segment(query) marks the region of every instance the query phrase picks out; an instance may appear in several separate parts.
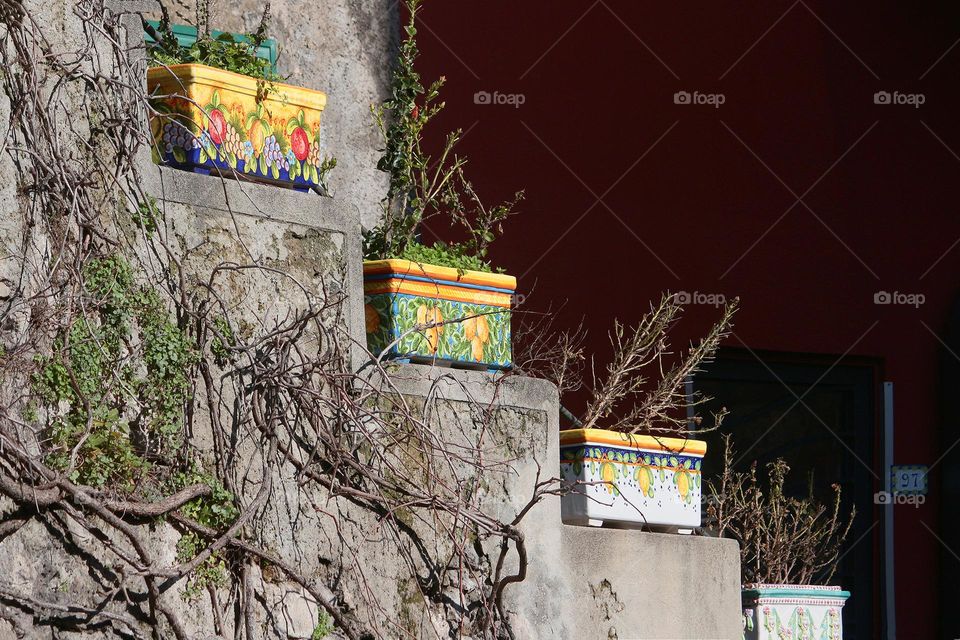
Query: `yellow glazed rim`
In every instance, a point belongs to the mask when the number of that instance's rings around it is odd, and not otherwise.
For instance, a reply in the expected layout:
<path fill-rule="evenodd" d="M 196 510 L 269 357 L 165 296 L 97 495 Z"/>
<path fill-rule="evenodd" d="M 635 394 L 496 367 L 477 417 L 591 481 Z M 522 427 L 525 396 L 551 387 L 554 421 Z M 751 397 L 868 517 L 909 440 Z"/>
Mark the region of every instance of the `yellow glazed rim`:
<path fill-rule="evenodd" d="M 257 91 L 258 81 L 251 77 L 202 64 L 186 63 L 161 67 L 149 67 L 147 73 L 148 85 L 161 84 L 170 85 L 179 82 L 185 87 L 191 83 L 212 85 L 250 95 L 256 95 Z M 267 96 L 266 101 L 281 102 L 305 109 L 322 111 L 326 105 L 327 97 L 324 92 L 273 81 L 272 85 L 277 91 Z"/>
<path fill-rule="evenodd" d="M 675 454 L 687 454 L 699 456 L 704 456 L 707 449 L 707 442 L 690 439 L 629 434 L 614 431 L 598 429 L 574 429 L 560 432 L 560 445 L 593 444 L 603 444 L 649 450 L 656 450 L 669 452 Z"/>
<path fill-rule="evenodd" d="M 364 275 L 397 274 L 399 278 L 406 275 L 417 277 L 511 290 L 516 290 L 516 277 L 508 275 L 488 273 L 468 270 L 461 272 L 454 268 L 443 267 L 401 259 L 391 259 L 387 260 L 365 261 L 363 265 Z"/>

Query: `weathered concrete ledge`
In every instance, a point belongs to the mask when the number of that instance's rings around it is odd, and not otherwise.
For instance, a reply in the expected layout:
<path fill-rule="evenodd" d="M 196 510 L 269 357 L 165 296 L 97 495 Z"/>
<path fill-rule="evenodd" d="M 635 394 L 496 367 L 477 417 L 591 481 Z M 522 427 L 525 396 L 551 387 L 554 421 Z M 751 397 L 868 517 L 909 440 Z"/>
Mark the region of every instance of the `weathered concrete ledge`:
<path fill-rule="evenodd" d="M 514 591 L 514 602 L 519 614 L 518 637 L 604 639 L 733 639 L 741 637 L 739 552 L 737 542 L 730 540 L 614 529 L 597 529 L 559 524 L 559 506 L 555 500 L 537 515 L 538 530 L 527 529 L 531 566 L 527 580 Z"/>
<path fill-rule="evenodd" d="M 558 428 L 558 415 L 559 399 L 556 387 L 548 381 L 518 375 L 498 373 L 494 374 L 478 371 L 417 364 L 388 364 L 388 371 L 392 382 L 400 393 L 422 396 L 432 392 L 439 392 L 444 399 L 451 401 L 472 402 L 539 410 L 548 413 Z M 547 445 L 545 432 L 543 446 Z M 545 424 L 547 428 L 553 425 Z"/>
<path fill-rule="evenodd" d="M 191 173 L 153 164 L 148 155 L 141 156 L 139 170 L 144 179 L 144 190 L 163 203 L 169 223 L 195 228 L 198 244 L 205 235 L 219 230 L 221 236 L 230 236 L 246 256 L 236 258 L 241 263 L 267 264 L 283 253 L 294 257 L 304 266 L 303 278 L 318 289 L 312 293 L 319 294 L 320 280 L 324 280 L 330 295 L 345 294 L 343 319 L 353 343 L 351 357 L 356 368 L 366 358 L 360 345 L 366 340 L 363 316 L 363 291 L 361 231 L 359 210 L 348 203 L 319 195 L 224 177 Z M 301 240 L 307 230 L 312 230 L 328 247 L 324 255 L 317 255 L 316 242 L 294 244 L 282 242 L 282 236 L 294 233 Z"/>
<path fill-rule="evenodd" d="M 696 536 L 652 533 L 635 530 L 567 526 L 561 523 L 559 497 L 549 496 L 529 513 L 522 522 L 529 561 L 527 580 L 507 588 L 505 601 L 519 638 L 629 639 L 692 639 L 741 638 L 739 549 L 736 541 Z M 390 366 L 390 375 L 396 389 L 405 395 L 425 397 L 431 394 L 449 401 L 531 410 L 538 419 L 537 432 L 519 428 L 517 433 L 532 439 L 530 456 L 514 463 L 517 476 L 504 498 L 503 512 L 523 506 L 535 482 L 559 475 L 559 400 L 556 388 L 546 381 L 516 376 L 415 365 Z"/>

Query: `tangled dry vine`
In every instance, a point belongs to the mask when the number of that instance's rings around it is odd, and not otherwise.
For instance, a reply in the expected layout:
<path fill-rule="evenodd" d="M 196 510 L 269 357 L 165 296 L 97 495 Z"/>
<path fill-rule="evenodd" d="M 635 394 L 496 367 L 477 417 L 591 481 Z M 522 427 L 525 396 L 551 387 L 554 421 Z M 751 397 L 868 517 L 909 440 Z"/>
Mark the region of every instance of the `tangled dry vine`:
<path fill-rule="evenodd" d="M 344 328 L 344 295 L 335 274 L 316 283 L 248 252 L 199 263 L 173 229 L 173 212 L 161 193 L 149 192 L 149 107 L 139 17 L 125 23 L 123 3 L 77 0 L 66 20 L 45 20 L 41 4 L 3 0 L 0 9 L 3 101 L 9 119 L 0 154 L 17 169 L 18 183 L 5 186 L 11 207 L 2 214 L 18 228 L 18 247 L 3 258 L 2 327 L 0 429 L 0 542 L 28 529 L 64 553 L 58 562 L 79 562 L 96 588 L 65 593 L 56 601 L 41 600 L 0 578 L 0 618 L 24 638 L 38 627 L 67 632 L 97 631 L 105 637 L 188 638 L 206 611 L 217 637 L 260 638 L 276 614 L 265 590 L 276 583 L 322 609 L 316 631 L 346 637 L 418 637 L 424 623 L 402 616 L 377 587 L 385 569 L 370 561 L 370 553 L 396 558 L 397 598 L 440 612 L 450 636 L 513 637 L 502 599 L 506 587 L 525 578 L 527 559 L 520 521 L 542 497 L 561 490 L 554 478 L 536 478 L 511 515 L 486 503 L 489 486 L 510 475 L 514 458 L 491 455 L 489 440 L 504 418 L 492 403 L 470 402 L 466 422 L 451 435 L 436 426 L 451 410 L 441 391 L 442 375 L 420 400 L 404 394 L 390 368 L 373 357 L 359 373 L 350 364 L 351 341 Z M 250 313 L 243 296 L 260 285 L 283 292 L 282 301 Z M 318 540 L 309 550 L 277 533 L 284 517 L 290 538 L 313 526 Z M 236 245 L 246 248 L 243 223 L 233 220 Z"/>

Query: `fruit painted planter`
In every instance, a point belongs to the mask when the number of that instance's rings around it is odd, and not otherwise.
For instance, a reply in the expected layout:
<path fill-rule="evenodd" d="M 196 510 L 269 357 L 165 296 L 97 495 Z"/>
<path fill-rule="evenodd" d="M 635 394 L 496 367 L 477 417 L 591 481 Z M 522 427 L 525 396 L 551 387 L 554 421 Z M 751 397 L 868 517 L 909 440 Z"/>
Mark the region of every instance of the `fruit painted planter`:
<path fill-rule="evenodd" d="M 252 180 L 274 183 L 299 189 L 321 191 L 320 118 L 326 103 L 326 95 L 322 92 L 279 83 L 262 83 L 251 77 L 200 64 L 181 64 L 168 67 L 153 67 L 148 70 L 148 87 L 152 95 L 151 104 L 158 113 L 151 118 L 155 162 L 204 173 L 243 175 Z M 258 102 L 258 93 L 265 98 Z"/>
<path fill-rule="evenodd" d="M 597 429 L 580 429 L 560 432 L 560 462 L 562 479 L 570 483 L 579 482 L 572 491 L 561 498 L 561 514 L 563 523 L 598 526 L 606 522 L 637 525 L 644 524 L 663 525 L 692 528 L 701 525 L 701 464 L 706 451 L 706 443 L 695 440 L 633 435 Z"/>
<path fill-rule="evenodd" d="M 842 640 L 842 621 L 841 610 L 851 593 L 834 586 L 804 586 L 784 584 L 748 584 L 743 587 L 744 640 Z"/>
<path fill-rule="evenodd" d="M 376 356 L 385 351 L 388 358 L 471 368 L 501 370 L 512 366 L 511 328 L 511 304 L 517 281 L 511 276 L 473 271 L 465 271 L 395 259 L 364 262 L 365 323 L 369 350 Z"/>

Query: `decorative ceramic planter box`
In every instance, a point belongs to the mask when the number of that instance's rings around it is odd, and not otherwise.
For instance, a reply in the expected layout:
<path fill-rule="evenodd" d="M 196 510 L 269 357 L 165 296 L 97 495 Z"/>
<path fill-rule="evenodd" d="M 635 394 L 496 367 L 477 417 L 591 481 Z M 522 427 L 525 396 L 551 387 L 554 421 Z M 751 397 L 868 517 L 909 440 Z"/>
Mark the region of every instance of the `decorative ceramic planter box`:
<path fill-rule="evenodd" d="M 511 337 L 511 306 L 517 280 L 512 276 L 440 267 L 403 260 L 384 260 L 364 262 L 365 316 L 368 348 L 375 356 L 385 351 L 388 358 L 471 368 L 498 370 L 511 368 L 512 360 Z M 436 324 L 419 330 L 415 327 Z"/>
<path fill-rule="evenodd" d="M 842 621 L 841 610 L 851 593 L 835 586 L 804 586 L 784 584 L 747 584 L 743 589 L 744 640 L 842 640 Z"/>
<path fill-rule="evenodd" d="M 200 64 L 180 64 L 167 67 L 153 67 L 148 70 L 148 87 L 152 95 L 151 104 L 157 113 L 151 119 L 155 161 L 188 170 L 225 175 L 241 175 L 253 180 L 274 183 L 303 190 L 312 189 L 322 191 L 319 169 L 322 162 L 320 147 L 320 119 L 327 100 L 324 93 L 279 83 L 264 83 L 253 78 Z"/>
<path fill-rule="evenodd" d="M 663 525 L 691 528 L 701 525 L 701 466 L 707 443 L 695 440 L 633 435 L 598 429 L 581 429 L 560 432 L 560 456 L 561 476 L 564 481 L 577 484 L 570 493 L 561 497 L 561 512 L 563 523 L 599 526 L 605 522 L 635 525 Z"/>

